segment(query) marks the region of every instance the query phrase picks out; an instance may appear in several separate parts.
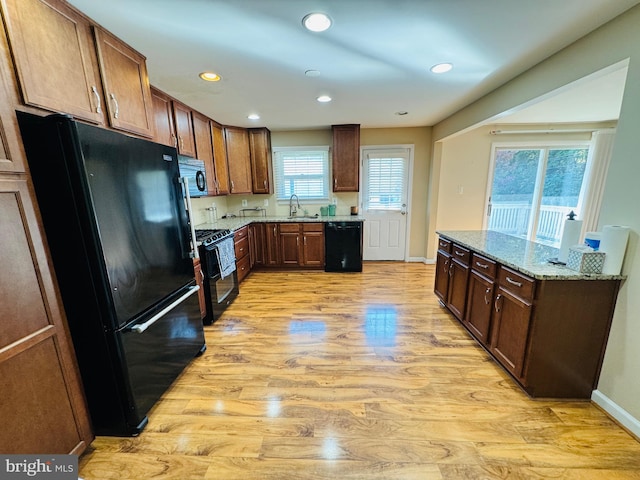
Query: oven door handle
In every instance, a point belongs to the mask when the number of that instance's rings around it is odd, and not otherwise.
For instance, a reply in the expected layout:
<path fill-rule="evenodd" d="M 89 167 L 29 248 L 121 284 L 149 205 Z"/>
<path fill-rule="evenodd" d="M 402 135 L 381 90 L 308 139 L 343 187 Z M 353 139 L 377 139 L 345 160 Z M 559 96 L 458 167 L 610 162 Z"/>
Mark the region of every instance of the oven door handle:
<path fill-rule="evenodd" d="M 145 331 L 170 311 L 183 302 L 189 297 L 198 291 L 201 288 L 197 285 L 190 287 L 188 292 L 183 295 L 178 299 L 166 307 L 147 321 L 141 324 L 137 324 L 132 327 L 131 326 L 131 330 L 141 334 Z"/>
<path fill-rule="evenodd" d="M 188 179 L 187 177 L 180 177 L 180 181 L 181 181 L 184 187 L 185 199 L 185 206 L 187 211 L 189 222 L 191 237 L 191 241 L 192 249 L 189 255 L 192 258 L 199 258 L 198 247 L 197 249 L 196 241 L 195 228 L 194 221 L 192 217 L 192 211 L 191 196 L 190 198 Z"/>

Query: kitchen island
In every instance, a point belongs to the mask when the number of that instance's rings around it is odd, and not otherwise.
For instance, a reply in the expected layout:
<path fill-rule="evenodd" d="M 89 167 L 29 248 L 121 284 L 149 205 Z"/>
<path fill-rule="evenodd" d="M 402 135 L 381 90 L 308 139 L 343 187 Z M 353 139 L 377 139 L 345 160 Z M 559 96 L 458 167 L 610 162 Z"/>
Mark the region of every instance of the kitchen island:
<path fill-rule="evenodd" d="M 620 283 L 625 277 L 618 275 L 584 274 L 559 265 L 551 265 L 548 260 L 558 256 L 558 249 L 501 233 L 489 231 L 438 231 L 439 237 L 434 291 L 442 303 L 531 397 L 589 399 L 598 380 Z"/>

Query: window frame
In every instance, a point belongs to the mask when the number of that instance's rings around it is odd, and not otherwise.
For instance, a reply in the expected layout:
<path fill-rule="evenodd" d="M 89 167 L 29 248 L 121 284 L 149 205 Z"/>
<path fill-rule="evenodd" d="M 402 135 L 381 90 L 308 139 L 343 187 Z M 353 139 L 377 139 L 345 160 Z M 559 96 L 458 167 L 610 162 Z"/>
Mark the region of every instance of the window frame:
<path fill-rule="evenodd" d="M 290 196 L 283 197 L 279 196 L 284 187 L 278 183 L 286 178 L 278 174 L 280 167 L 280 152 L 322 152 L 324 173 L 322 178 L 324 195 L 320 197 L 308 197 L 300 196 L 298 202 L 308 204 L 322 204 L 326 203 L 330 200 L 331 172 L 331 167 L 330 146 L 326 145 L 314 146 L 293 146 L 273 147 L 272 153 L 274 176 L 274 192 L 277 204 L 281 205 L 289 203 Z"/>

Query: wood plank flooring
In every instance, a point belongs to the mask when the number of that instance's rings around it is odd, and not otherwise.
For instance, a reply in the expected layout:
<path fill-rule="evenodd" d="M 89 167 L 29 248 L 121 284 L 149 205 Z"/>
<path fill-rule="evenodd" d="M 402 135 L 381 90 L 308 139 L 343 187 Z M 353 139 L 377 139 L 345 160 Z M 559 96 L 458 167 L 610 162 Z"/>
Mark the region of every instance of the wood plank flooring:
<path fill-rule="evenodd" d="M 241 284 L 241 294 L 220 320 L 205 329 L 208 348 L 204 356 L 196 358 L 150 413 L 147 429 L 137 438 L 98 437 L 80 461 L 80 476 L 86 480 L 133 479 L 227 480 L 242 479 L 543 479 L 640 479 L 640 443 L 589 402 L 530 400 L 438 302 L 433 293 L 434 267 L 425 264 L 365 263 L 363 274 L 312 272 L 254 272 Z"/>

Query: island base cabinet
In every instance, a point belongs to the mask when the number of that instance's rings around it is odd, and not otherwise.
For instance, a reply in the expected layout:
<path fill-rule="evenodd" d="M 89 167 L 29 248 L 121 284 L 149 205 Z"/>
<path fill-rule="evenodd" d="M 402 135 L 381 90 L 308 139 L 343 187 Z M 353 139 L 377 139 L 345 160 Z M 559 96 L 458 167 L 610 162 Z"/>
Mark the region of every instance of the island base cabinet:
<path fill-rule="evenodd" d="M 541 279 L 531 277 L 493 260 L 484 257 L 488 252 L 472 252 L 471 271 L 454 257 L 457 245 L 454 238 L 442 238 L 437 258 L 434 291 L 443 304 L 500 365 L 510 374 L 524 391 L 533 398 L 590 399 L 599 377 L 621 279 L 595 279 L 557 276 Z M 459 305 L 466 297 L 466 305 L 462 311 Z M 446 245 L 443 241 L 454 245 L 449 251 Z"/>

